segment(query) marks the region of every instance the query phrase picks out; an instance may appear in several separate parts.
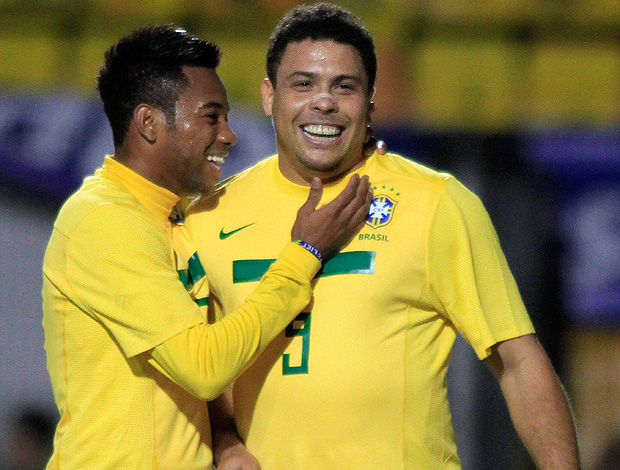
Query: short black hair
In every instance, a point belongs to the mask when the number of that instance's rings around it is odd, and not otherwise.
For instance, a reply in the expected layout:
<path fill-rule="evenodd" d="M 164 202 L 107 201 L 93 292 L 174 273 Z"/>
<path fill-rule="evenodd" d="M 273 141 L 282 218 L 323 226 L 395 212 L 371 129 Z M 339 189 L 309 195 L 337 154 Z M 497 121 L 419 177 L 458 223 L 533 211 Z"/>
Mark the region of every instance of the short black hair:
<path fill-rule="evenodd" d="M 362 24 L 359 18 L 347 10 L 329 3 L 318 3 L 311 5 L 301 5 L 288 12 L 278 23 L 271 35 L 267 55 L 267 75 L 275 87 L 277 71 L 287 46 L 292 42 L 301 42 L 308 39 L 315 40 L 331 40 L 337 43 L 352 45 L 360 54 L 368 80 L 368 92 L 373 89 L 376 77 L 377 64 L 373 41 L 369 32 Z"/>
<path fill-rule="evenodd" d="M 193 37 L 184 30 L 170 25 L 156 25 L 140 29 L 122 38 L 105 53 L 105 64 L 101 67 L 98 79 L 98 90 L 112 128 L 115 146 L 121 145 L 125 139 L 135 108 L 142 103 L 151 105 L 163 111 L 169 124 L 174 127 L 176 103 L 180 94 L 188 85 L 188 80 L 182 70 L 183 66 L 194 66 L 214 69 L 219 65 L 221 54 L 216 44 Z"/>

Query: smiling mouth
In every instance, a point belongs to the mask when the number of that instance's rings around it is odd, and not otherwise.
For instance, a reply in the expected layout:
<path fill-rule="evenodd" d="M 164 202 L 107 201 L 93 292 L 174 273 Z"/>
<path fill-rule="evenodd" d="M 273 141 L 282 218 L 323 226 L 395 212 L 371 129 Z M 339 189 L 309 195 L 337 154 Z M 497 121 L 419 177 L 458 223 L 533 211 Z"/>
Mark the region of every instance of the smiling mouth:
<path fill-rule="evenodd" d="M 312 137 L 327 138 L 333 138 L 338 137 L 342 134 L 343 130 L 340 126 L 324 125 L 305 125 L 301 126 L 301 130 L 306 134 Z"/>
<path fill-rule="evenodd" d="M 219 164 L 223 164 L 225 161 L 225 157 L 221 156 L 213 156 L 209 155 L 211 156 L 207 156 L 207 161 L 215 163 L 219 165 Z"/>

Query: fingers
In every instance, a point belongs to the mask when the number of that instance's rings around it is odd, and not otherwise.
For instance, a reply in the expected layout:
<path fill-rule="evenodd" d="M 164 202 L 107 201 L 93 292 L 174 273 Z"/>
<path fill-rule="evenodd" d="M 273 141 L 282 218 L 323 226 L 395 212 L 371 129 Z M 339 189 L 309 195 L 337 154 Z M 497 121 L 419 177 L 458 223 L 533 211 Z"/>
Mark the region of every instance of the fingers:
<path fill-rule="evenodd" d="M 334 211 L 339 212 L 345 209 L 356 198 L 361 182 L 361 177 L 357 174 L 352 175 L 343 191 L 332 201 L 325 206 L 327 208 Z"/>
<path fill-rule="evenodd" d="M 374 193 L 372 189 L 369 184 L 366 190 L 365 199 L 363 203 L 359 208 L 355 214 L 353 218 L 361 222 L 365 221 L 368 215 L 369 209 L 373 199 Z"/>
<path fill-rule="evenodd" d="M 369 187 L 369 188 L 366 194 L 366 199 L 363 205 L 359 207 L 359 208 L 352 218 L 352 223 L 355 228 L 356 233 L 362 228 L 366 221 L 368 216 L 370 206 L 372 202 L 374 195 L 373 189 Z"/>
<path fill-rule="evenodd" d="M 316 209 L 322 194 L 322 184 L 317 178 L 313 180 L 308 198 L 299 211 L 291 232 L 291 240 L 303 240 L 315 247 L 323 255 L 323 260 L 327 260 L 341 249 L 361 227 L 365 220 L 373 197 L 368 176 L 361 177 L 357 174 L 353 174 L 342 192 L 332 201 L 319 209 Z"/>
<path fill-rule="evenodd" d="M 365 175 L 361 177 L 357 174 L 352 175 L 343 191 L 332 201 L 325 205 L 325 210 L 332 210 L 338 213 L 342 213 L 348 218 L 359 209 L 365 206 L 367 211 L 370 203 L 366 201 L 369 193 L 370 187 L 369 177 Z M 299 210 L 299 214 L 306 215 L 315 210 L 321 198 L 322 192 L 322 186 L 321 182 L 318 178 L 314 178 L 307 201 Z"/>
<path fill-rule="evenodd" d="M 312 179 L 308 197 L 306 201 L 298 211 L 299 214 L 307 215 L 315 210 L 321 199 L 323 186 L 321 181 L 317 176 Z"/>
<path fill-rule="evenodd" d="M 370 186 L 369 178 L 366 174 L 360 179 L 360 183 L 358 187 L 355 199 L 356 205 L 359 205 L 360 210 L 365 206 L 366 206 L 369 193 L 372 193 L 372 190 Z"/>
<path fill-rule="evenodd" d="M 350 219 L 350 226 L 355 227 L 366 218 L 372 199 L 373 195 L 368 176 L 364 175 L 360 180 L 360 183 L 357 189 L 355 197 L 350 203 L 350 204 L 341 211 L 342 216 L 345 220 Z"/>
<path fill-rule="evenodd" d="M 303 228 L 304 220 L 312 215 L 321 199 L 323 186 L 321 181 L 318 177 L 312 178 L 309 194 L 306 202 L 302 205 L 298 211 L 297 216 L 291 231 L 291 240 L 298 240 L 303 239 Z"/>

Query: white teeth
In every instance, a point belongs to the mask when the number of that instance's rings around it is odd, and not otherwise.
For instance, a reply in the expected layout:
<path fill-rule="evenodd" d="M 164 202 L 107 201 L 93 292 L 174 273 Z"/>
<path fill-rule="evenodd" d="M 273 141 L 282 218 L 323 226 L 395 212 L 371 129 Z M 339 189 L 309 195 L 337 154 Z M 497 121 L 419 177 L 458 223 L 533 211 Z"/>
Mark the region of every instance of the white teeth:
<path fill-rule="evenodd" d="M 224 157 L 220 156 L 207 156 L 207 160 L 212 162 L 219 163 L 224 163 L 225 159 Z"/>
<path fill-rule="evenodd" d="M 339 127 L 334 126 L 322 125 L 307 125 L 303 127 L 303 131 L 310 134 L 322 136 L 335 136 L 340 135 L 342 131 Z"/>

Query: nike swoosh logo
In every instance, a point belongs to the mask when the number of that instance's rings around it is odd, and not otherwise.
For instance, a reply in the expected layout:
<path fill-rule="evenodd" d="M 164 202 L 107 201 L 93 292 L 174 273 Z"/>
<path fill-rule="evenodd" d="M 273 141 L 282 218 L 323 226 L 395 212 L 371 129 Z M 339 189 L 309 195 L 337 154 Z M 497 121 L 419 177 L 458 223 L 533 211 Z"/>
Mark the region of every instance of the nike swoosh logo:
<path fill-rule="evenodd" d="M 221 230 L 219 236 L 219 240 L 223 240 L 240 231 L 250 226 L 255 224 L 257 222 L 254 222 L 241 227 L 236 229 L 229 232 L 225 232 L 223 227 Z"/>

